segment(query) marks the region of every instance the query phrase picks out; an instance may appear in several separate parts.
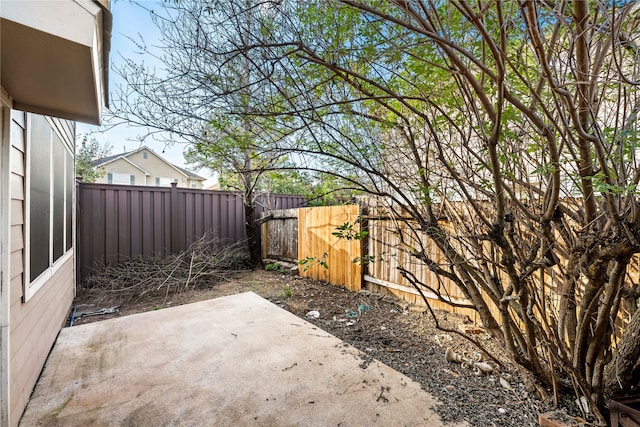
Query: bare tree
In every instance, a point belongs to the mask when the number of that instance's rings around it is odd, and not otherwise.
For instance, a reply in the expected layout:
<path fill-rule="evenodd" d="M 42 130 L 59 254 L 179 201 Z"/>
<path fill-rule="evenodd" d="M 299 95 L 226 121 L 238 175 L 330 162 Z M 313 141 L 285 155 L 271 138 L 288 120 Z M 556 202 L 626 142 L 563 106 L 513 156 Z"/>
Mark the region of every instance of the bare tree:
<path fill-rule="evenodd" d="M 402 234 L 405 249 L 434 272 L 456 284 L 489 330 L 502 341 L 513 359 L 554 389 L 572 389 L 588 399 L 600 425 L 606 423 L 600 410 L 606 396 L 615 396 L 637 386 L 640 324 L 638 283 L 629 277 L 631 262 L 640 250 L 640 215 L 637 195 L 640 172 L 638 165 L 638 27 L 640 10 L 635 3 L 570 2 L 477 0 L 361 2 L 356 0 L 318 1 L 303 2 L 263 2 L 261 20 L 246 44 L 227 54 L 255 58 L 251 65 L 255 77 L 269 83 L 273 96 L 252 103 L 251 114 L 288 124 L 297 137 L 278 140 L 279 149 L 312 159 L 308 165 L 320 164 L 388 202 L 387 210 L 417 223 L 413 230 Z M 401 265 L 404 276 L 418 288 L 440 292 L 435 285 L 421 282 Z M 453 304 L 446 294 L 439 293 L 440 300 Z M 439 262 L 429 250 L 437 247 Z"/>
<path fill-rule="evenodd" d="M 269 87 L 265 86 L 262 78 L 255 78 L 257 64 L 247 48 L 251 34 L 258 31 L 256 15 L 261 13 L 260 7 L 251 0 L 243 2 L 225 1 L 214 4 L 195 1 L 164 2 L 159 10 L 151 11 L 153 20 L 162 35 L 158 46 L 147 46 L 143 40 L 132 40 L 152 65 L 129 58 L 117 72 L 125 81 L 114 96 L 112 113 L 115 118 L 152 129 L 146 137 L 168 135 L 169 143 L 180 141 L 192 144 L 189 157 L 199 164 L 230 172 L 235 175 L 243 196 L 247 236 L 252 262 L 257 266 L 262 264 L 259 240 L 260 231 L 256 216 L 257 186 L 263 173 L 282 167 L 281 153 L 272 149 L 275 138 L 284 138 L 288 132 L 287 126 L 280 126 L 276 134 L 269 129 L 276 123 L 268 119 L 249 114 L 253 104 L 269 96 Z"/>

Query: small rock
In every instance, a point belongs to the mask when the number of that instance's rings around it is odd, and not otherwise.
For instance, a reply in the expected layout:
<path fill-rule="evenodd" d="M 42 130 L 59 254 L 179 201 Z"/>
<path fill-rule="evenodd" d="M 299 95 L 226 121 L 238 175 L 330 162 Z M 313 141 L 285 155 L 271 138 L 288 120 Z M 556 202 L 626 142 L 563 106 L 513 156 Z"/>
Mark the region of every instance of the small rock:
<path fill-rule="evenodd" d="M 457 373 L 451 370 L 447 369 L 443 369 L 443 373 L 444 372 L 450 375 L 455 378 L 460 378 L 460 375 Z"/>
<path fill-rule="evenodd" d="M 498 408 L 498 412 L 501 414 L 506 414 L 507 412 L 507 410 L 503 408 Z"/>
<path fill-rule="evenodd" d="M 307 318 L 313 319 L 317 319 L 321 316 L 320 315 L 319 311 L 315 310 L 311 310 L 313 311 L 309 311 L 306 315 Z"/>
<path fill-rule="evenodd" d="M 507 380 L 501 377 L 500 377 L 499 381 L 502 387 L 510 391 L 514 391 L 513 390 L 511 386 Z"/>

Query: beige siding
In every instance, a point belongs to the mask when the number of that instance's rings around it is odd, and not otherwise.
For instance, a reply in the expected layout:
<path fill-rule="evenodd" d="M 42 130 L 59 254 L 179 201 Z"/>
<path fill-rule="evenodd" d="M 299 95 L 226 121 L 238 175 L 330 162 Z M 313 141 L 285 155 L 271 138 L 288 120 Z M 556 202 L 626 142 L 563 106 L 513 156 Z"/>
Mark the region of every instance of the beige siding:
<path fill-rule="evenodd" d="M 133 162 L 151 174 L 149 183 L 154 186 L 156 177 L 172 178 L 178 180 L 179 186 L 182 180 L 186 185 L 186 177 L 173 167 L 158 157 L 151 151 L 143 150 L 139 152 L 131 154 L 128 158 Z M 147 159 L 144 158 L 144 152 L 148 152 Z"/>
<path fill-rule="evenodd" d="M 18 300 L 14 300 L 11 309 L 11 374 L 10 383 L 12 421 L 17 424 L 17 419 L 22 413 L 57 335 L 65 321 L 73 300 L 73 258 L 70 258 L 56 273 L 49 282 L 40 289 L 25 305 Z"/>
<path fill-rule="evenodd" d="M 23 259 L 21 251 L 16 251 L 11 254 L 10 259 L 10 270 L 11 280 L 18 279 L 18 276 L 22 275 L 24 271 Z M 18 280 L 22 280 L 21 276 Z"/>
<path fill-rule="evenodd" d="M 24 269 L 26 260 L 25 235 L 25 167 L 26 163 L 24 133 L 19 123 L 23 121 L 20 113 L 14 112 L 11 133 L 11 187 L 10 284 L 10 352 L 9 356 L 10 376 L 10 425 L 17 425 L 49 352 L 67 316 L 73 300 L 74 288 L 74 258 L 70 257 L 56 266 L 55 272 L 51 278 L 27 303 L 23 302 L 25 279 Z M 71 144 L 70 136 L 73 131 L 68 122 L 59 120 L 53 120 L 49 122 L 62 132 L 67 143 Z"/>
<path fill-rule="evenodd" d="M 95 179 L 97 183 L 108 183 L 108 173 L 123 173 L 133 175 L 135 176 L 135 185 L 155 185 L 155 180 L 152 184 L 145 176 L 145 173 L 128 162 L 122 159 L 118 159 L 100 168 L 104 170 L 104 174 L 99 178 Z"/>
<path fill-rule="evenodd" d="M 11 182 L 10 184 L 11 188 L 11 196 L 12 200 L 18 201 L 22 206 L 22 201 L 24 201 L 24 176 L 12 173 L 10 178 Z"/>
<path fill-rule="evenodd" d="M 19 309 L 23 294 L 24 248 L 24 213 L 25 139 L 24 128 L 26 124 L 24 113 L 13 111 L 10 131 L 11 139 L 10 161 L 11 169 L 11 184 L 10 189 L 11 199 L 10 203 L 11 207 L 10 264 L 10 325 L 10 345 L 14 337 L 13 331 L 14 311 Z M 11 376 L 9 380 L 10 409 L 10 423 L 15 426 L 23 409 L 15 404 L 21 400 L 13 394 L 16 382 Z M 10 372 L 12 374 L 14 359 L 13 347 L 10 346 L 9 362 Z"/>
<path fill-rule="evenodd" d="M 139 185 L 156 186 L 156 178 L 167 179 L 177 182 L 178 187 L 203 189 L 203 181 L 196 179 L 192 179 L 181 172 L 171 164 L 150 150 L 144 149 L 137 152 L 132 153 L 127 156 L 128 161 L 121 158 L 115 160 L 101 167 L 105 175 L 95 180 L 98 183 L 108 183 L 108 173 L 122 173 L 135 175 L 135 185 Z M 192 183 L 196 183 L 196 187 L 192 187 Z M 144 171 L 151 175 L 145 176 Z M 145 159 L 145 152 L 147 156 Z"/>

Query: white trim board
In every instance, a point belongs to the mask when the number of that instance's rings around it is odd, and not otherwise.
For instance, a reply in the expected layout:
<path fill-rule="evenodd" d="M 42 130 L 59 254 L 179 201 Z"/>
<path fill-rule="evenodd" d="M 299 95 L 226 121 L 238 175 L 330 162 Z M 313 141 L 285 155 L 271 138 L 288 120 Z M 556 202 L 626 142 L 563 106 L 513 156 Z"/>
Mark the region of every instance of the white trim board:
<path fill-rule="evenodd" d="M 3 88 L 0 92 L 0 227 L 0 425 L 9 425 L 10 421 L 9 413 L 10 407 L 10 372 L 9 368 L 10 340 L 10 270 L 10 226 L 11 222 L 10 213 L 10 176 L 11 172 L 10 163 L 11 144 L 10 135 L 11 101 Z"/>

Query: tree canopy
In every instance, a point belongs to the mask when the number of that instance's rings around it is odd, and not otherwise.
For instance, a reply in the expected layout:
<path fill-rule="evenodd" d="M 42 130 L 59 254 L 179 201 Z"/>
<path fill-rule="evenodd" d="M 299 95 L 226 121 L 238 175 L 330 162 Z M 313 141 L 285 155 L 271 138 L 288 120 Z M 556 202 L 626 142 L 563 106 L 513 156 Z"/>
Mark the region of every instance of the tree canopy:
<path fill-rule="evenodd" d="M 178 0 L 167 3 L 166 40 L 163 59 L 168 66 L 166 76 L 154 77 L 131 63 L 129 86 L 148 95 L 150 86 L 162 96 L 145 98 L 131 109 L 210 146 L 220 161 L 236 162 L 241 173 L 271 170 L 250 166 L 245 160 L 258 158 L 277 169 L 278 158 L 294 154 L 299 168 L 338 177 L 349 186 L 377 197 L 387 214 L 412 220 L 414 228 L 398 230 L 405 250 L 433 272 L 454 282 L 491 333 L 501 339 L 513 359 L 555 390 L 573 388 L 578 395 L 586 397 L 600 425 L 605 423 L 600 409 L 607 396 L 615 396 L 636 385 L 640 372 L 638 284 L 629 279 L 632 259 L 640 250 L 640 216 L 637 187 L 640 180 L 637 145 L 639 8 L 634 2 L 544 1 L 505 2 L 497 0 L 461 1 L 340 1 Z M 440 293 L 432 284 L 419 282 L 402 264 L 399 269 L 414 286 Z M 544 277 L 551 277 L 551 287 L 544 285 Z"/>
<path fill-rule="evenodd" d="M 411 217 L 418 226 L 405 237 L 405 249 L 435 272 L 456 282 L 489 330 L 502 339 L 513 358 L 553 388 L 574 388 L 597 408 L 606 396 L 627 390 L 637 376 L 640 345 L 629 344 L 640 330 L 637 284 L 626 279 L 632 257 L 640 251 L 640 221 L 636 191 L 640 176 L 637 153 L 638 69 L 638 7 L 634 2 L 557 2 L 447 1 L 333 2 L 319 1 L 248 2 L 235 9 L 219 4 L 229 23 L 251 9 L 254 30 L 246 34 L 245 43 L 225 51 L 226 57 L 250 57 L 255 83 L 271 88 L 251 101 L 250 114 L 282 124 L 294 138 L 278 138 L 273 147 L 305 157 L 311 170 L 319 164 L 386 202 L 388 211 Z M 424 244 L 424 237 L 447 261 L 436 263 Z M 544 274 L 553 277 L 553 297 L 539 284 Z M 622 322 L 625 331 L 615 345 L 616 322 Z M 243 104 L 225 106 L 230 113 L 239 112 Z"/>
<path fill-rule="evenodd" d="M 99 169 L 94 168 L 93 163 L 94 161 L 110 155 L 112 148 L 109 144 L 102 144 L 93 138 L 90 140 L 88 135 L 83 135 L 80 144 L 76 146 L 76 175 L 82 178 L 84 182 L 92 183 L 98 178 L 102 176 L 103 171 Z"/>

